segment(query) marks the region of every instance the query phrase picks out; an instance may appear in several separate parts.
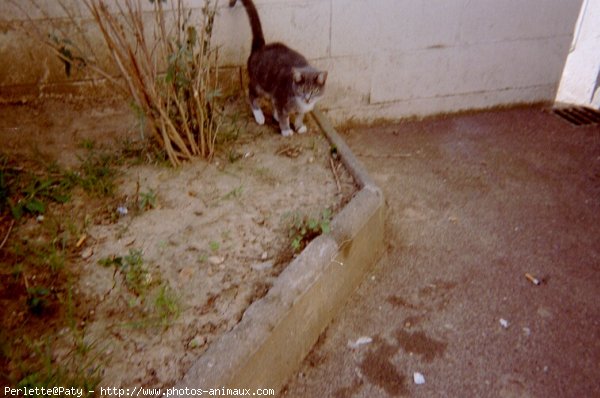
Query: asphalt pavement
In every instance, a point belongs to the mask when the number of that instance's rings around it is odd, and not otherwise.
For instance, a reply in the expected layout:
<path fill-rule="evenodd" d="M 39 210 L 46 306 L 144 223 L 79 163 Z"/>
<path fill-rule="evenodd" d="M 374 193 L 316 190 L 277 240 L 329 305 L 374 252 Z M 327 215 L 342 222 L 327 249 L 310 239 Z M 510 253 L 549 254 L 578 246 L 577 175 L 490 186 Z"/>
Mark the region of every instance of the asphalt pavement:
<path fill-rule="evenodd" d="M 369 126 L 355 126 L 339 131 L 385 194 L 387 203 L 386 254 L 354 293 L 285 388 L 283 397 L 600 397 L 600 125 L 574 127 L 542 107 L 518 107 Z"/>

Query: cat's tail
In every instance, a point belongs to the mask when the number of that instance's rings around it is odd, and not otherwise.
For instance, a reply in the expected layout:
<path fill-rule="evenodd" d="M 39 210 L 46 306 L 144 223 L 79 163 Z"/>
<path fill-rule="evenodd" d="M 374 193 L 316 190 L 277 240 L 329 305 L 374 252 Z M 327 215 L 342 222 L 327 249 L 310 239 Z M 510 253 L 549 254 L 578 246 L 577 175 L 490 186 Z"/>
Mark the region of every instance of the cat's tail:
<path fill-rule="evenodd" d="M 247 12 L 249 18 L 253 36 L 252 42 L 251 53 L 254 53 L 265 45 L 265 41 L 260 20 L 258 13 L 254 4 L 252 0 L 241 0 Z M 236 4 L 237 0 L 229 0 L 229 6 L 232 7 Z"/>

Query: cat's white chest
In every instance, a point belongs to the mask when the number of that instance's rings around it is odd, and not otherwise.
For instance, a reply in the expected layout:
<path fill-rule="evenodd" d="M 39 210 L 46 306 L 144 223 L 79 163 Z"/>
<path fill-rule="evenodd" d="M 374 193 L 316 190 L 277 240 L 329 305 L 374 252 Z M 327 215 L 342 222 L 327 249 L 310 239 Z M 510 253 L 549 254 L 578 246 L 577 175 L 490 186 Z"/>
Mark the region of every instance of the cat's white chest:
<path fill-rule="evenodd" d="M 302 100 L 303 99 L 296 98 L 296 108 L 297 112 L 304 114 L 309 112 L 312 111 L 318 99 L 313 100 L 308 102 L 308 103 Z"/>

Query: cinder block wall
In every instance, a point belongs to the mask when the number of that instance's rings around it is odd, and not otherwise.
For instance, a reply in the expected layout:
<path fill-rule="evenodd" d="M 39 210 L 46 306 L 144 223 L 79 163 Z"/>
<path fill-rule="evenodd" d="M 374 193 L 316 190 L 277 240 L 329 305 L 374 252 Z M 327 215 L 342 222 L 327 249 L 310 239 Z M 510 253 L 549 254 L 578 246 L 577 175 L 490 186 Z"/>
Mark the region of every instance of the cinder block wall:
<path fill-rule="evenodd" d="M 582 0 L 255 0 L 263 25 L 267 41 L 282 41 L 305 54 L 314 64 L 329 71 L 328 93 L 321 106 L 338 122 L 352 118 L 372 120 L 378 118 L 394 118 L 526 102 L 550 101 L 554 99 L 568 52 Z M 23 45 L 26 56 L 18 57 L 20 36 L 5 27 L 0 30 L 0 88 L 26 87 L 43 79 L 24 72 L 30 67 L 43 75 L 46 83 L 65 83 L 60 64 L 50 56 L 32 56 L 34 45 Z M 240 3 L 233 9 L 227 7 L 228 0 L 221 0 L 215 39 L 221 47 L 221 59 L 224 66 L 236 68 L 244 65 L 249 52 L 251 33 L 245 12 Z M 0 3 L 0 15 L 12 17 L 4 1 Z M 190 7 L 200 7 L 203 0 L 186 0 Z M 26 66 L 35 57 L 35 66 Z"/>

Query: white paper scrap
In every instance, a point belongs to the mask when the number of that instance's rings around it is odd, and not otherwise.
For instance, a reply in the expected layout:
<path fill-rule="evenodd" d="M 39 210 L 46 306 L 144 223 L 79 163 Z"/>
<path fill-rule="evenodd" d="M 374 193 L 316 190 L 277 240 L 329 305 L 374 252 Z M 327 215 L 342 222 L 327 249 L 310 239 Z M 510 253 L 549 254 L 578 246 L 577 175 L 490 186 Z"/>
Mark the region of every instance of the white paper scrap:
<path fill-rule="evenodd" d="M 413 377 L 413 378 L 415 384 L 420 385 L 425 384 L 425 379 L 424 375 L 418 372 L 414 372 Z"/>
<path fill-rule="evenodd" d="M 362 345 L 368 344 L 372 342 L 373 341 L 371 337 L 367 336 L 361 336 L 363 337 L 359 337 L 356 341 L 353 342 L 349 340 L 348 343 L 348 347 L 355 349 Z"/>

